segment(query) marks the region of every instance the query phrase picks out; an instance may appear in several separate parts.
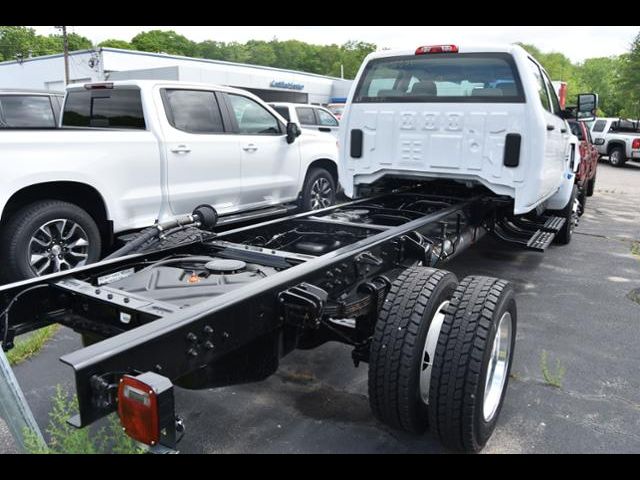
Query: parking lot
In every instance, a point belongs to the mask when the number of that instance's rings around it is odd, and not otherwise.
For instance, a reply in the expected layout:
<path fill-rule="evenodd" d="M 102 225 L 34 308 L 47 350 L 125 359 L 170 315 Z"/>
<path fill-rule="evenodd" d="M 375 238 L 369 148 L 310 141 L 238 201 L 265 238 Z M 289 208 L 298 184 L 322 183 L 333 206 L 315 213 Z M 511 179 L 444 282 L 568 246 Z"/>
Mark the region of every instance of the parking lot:
<path fill-rule="evenodd" d="M 552 247 L 544 255 L 512 248 L 487 239 L 446 266 L 460 277 L 475 274 L 503 277 L 515 283 L 518 294 L 519 319 L 516 354 L 507 397 L 499 424 L 484 453 L 640 452 L 640 348 L 640 258 L 636 242 L 640 240 L 640 165 L 631 162 L 622 170 L 600 163 L 595 197 L 591 198 L 574 240 L 568 247 Z M 284 360 L 278 373 L 263 383 L 205 391 L 178 390 L 176 401 L 188 431 L 180 446 L 183 452 L 205 453 L 224 452 L 314 452 L 413 452 L 418 453 L 439 452 L 443 450 L 431 435 L 417 437 L 391 430 L 375 421 L 367 404 L 367 367 L 353 368 L 348 347 L 330 343 L 312 352 L 296 352 Z M 71 371 L 57 360 L 62 354 L 81 347 L 78 335 L 63 328 L 37 357 L 14 368 L 39 425 L 45 427 L 57 383 L 73 390 Z M 542 362 L 545 351 L 548 372 L 560 386 L 551 386 L 544 378 Z M 556 374 L 558 366 L 566 373 Z"/>

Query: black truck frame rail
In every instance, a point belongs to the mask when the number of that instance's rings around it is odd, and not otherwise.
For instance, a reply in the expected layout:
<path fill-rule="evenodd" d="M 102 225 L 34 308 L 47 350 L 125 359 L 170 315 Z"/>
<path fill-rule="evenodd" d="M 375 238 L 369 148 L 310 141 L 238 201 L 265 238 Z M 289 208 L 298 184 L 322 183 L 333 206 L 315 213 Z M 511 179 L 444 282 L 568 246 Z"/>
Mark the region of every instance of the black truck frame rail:
<path fill-rule="evenodd" d="M 201 234 L 198 241 L 150 253 L 137 254 L 0 288 L 0 338 L 5 349 L 12 347 L 14 336 L 58 322 L 98 342 L 60 358 L 74 370 L 80 412 L 70 423 L 81 428 L 116 410 L 118 385 L 123 376 L 154 372 L 185 388 L 199 389 L 264 380 L 277 370 L 280 359 L 295 349 L 310 349 L 332 340 L 352 346 L 353 363 L 368 362 L 373 332 L 384 301 L 392 284 L 405 269 L 416 266 L 433 267 L 455 256 L 483 236 L 510 207 L 509 200 L 493 197 L 482 191 L 463 189 L 438 194 L 426 193 L 419 187 L 344 204 L 320 211 L 296 215 L 218 234 Z M 215 297 L 200 296 L 188 305 L 113 286 L 120 280 L 168 262 L 196 262 L 202 257 L 245 262 L 257 265 L 260 278 Z M 184 292 L 196 292 L 206 278 L 194 270 L 185 280 Z M 164 446 L 175 448 L 175 435 L 170 435 Z"/>

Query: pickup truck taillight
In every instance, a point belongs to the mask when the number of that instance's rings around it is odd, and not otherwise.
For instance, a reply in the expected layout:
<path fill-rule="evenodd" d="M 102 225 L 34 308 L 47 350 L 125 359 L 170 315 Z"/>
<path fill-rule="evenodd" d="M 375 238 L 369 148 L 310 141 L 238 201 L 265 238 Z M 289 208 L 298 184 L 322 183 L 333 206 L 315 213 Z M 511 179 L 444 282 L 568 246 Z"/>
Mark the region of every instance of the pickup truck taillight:
<path fill-rule="evenodd" d="M 125 375 L 121 378 L 118 390 L 118 413 L 124 432 L 132 438 L 137 441 L 150 446 L 154 446 L 160 443 L 168 446 L 175 443 L 175 424 L 173 390 L 173 386 L 170 380 L 151 371 L 137 376 Z"/>
<path fill-rule="evenodd" d="M 632 145 L 632 149 L 640 149 L 640 138 L 637 138 L 633 140 Z"/>

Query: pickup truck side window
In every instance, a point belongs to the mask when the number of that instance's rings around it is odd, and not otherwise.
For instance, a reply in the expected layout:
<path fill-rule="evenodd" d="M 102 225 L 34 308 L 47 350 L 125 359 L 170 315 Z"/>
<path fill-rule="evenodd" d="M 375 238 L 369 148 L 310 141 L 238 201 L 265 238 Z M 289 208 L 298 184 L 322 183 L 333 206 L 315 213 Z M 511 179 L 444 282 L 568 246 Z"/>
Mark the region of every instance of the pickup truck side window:
<path fill-rule="evenodd" d="M 278 106 L 274 106 L 276 107 L 271 107 L 286 120 L 289 122 L 290 120 L 290 114 L 289 109 L 288 107 Z"/>
<path fill-rule="evenodd" d="M 296 110 L 301 125 L 317 125 L 317 123 L 314 112 L 314 109 L 307 107 L 297 107 Z"/>
<path fill-rule="evenodd" d="M 368 62 L 358 84 L 354 98 L 355 103 L 524 103 L 524 97 L 520 79 L 512 57 L 508 54 L 498 53 L 455 53 L 457 54 L 416 55 L 375 59 Z"/>
<path fill-rule="evenodd" d="M 583 134 L 582 130 L 578 122 L 569 122 L 570 127 L 572 134 L 576 136 L 578 140 L 583 141 L 585 140 Z"/>
<path fill-rule="evenodd" d="M 4 114 L 0 126 L 6 128 L 54 128 L 56 123 L 51 102 L 48 96 L 7 95 L 0 97 L 1 110 Z"/>
<path fill-rule="evenodd" d="M 165 89 L 163 97 L 168 121 L 174 128 L 188 133 L 201 134 L 206 134 L 223 133 L 224 129 L 220 110 L 213 91 L 170 89 Z"/>
<path fill-rule="evenodd" d="M 603 132 L 606 126 L 606 120 L 597 120 L 594 125 L 593 130 L 593 132 L 599 133 Z"/>
<path fill-rule="evenodd" d="M 238 133 L 250 135 L 281 135 L 281 130 L 280 123 L 275 117 L 259 104 L 250 98 L 239 95 L 231 94 L 227 94 L 229 101 L 238 126 Z"/>
<path fill-rule="evenodd" d="M 89 90 L 83 89 L 73 89 L 68 92 L 64 108 L 62 126 L 67 127 L 134 129 L 146 129 L 140 92 L 139 88 L 122 88 Z"/>
<path fill-rule="evenodd" d="M 544 80 L 541 72 L 537 64 L 531 60 L 530 60 L 528 64 L 531 71 L 535 79 L 538 88 L 538 92 L 543 108 L 550 112 L 552 112 L 549 98 L 549 94 Z"/>
<path fill-rule="evenodd" d="M 336 119 L 332 115 L 325 111 L 321 109 L 317 109 L 316 112 L 318 117 L 319 123 L 322 126 L 334 127 L 338 127 L 339 125 Z"/>

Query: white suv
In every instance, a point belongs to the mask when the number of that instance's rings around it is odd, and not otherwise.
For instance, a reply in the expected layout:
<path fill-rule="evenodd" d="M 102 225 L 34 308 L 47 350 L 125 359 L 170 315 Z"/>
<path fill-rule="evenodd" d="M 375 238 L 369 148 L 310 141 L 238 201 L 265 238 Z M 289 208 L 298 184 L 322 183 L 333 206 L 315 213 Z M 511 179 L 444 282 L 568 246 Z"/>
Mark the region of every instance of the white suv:
<path fill-rule="evenodd" d="M 284 118 L 299 125 L 304 130 L 318 131 L 331 134 L 337 138 L 339 133 L 339 121 L 329 110 L 323 107 L 314 105 L 286 103 L 272 103 L 269 105 L 280 114 Z"/>

